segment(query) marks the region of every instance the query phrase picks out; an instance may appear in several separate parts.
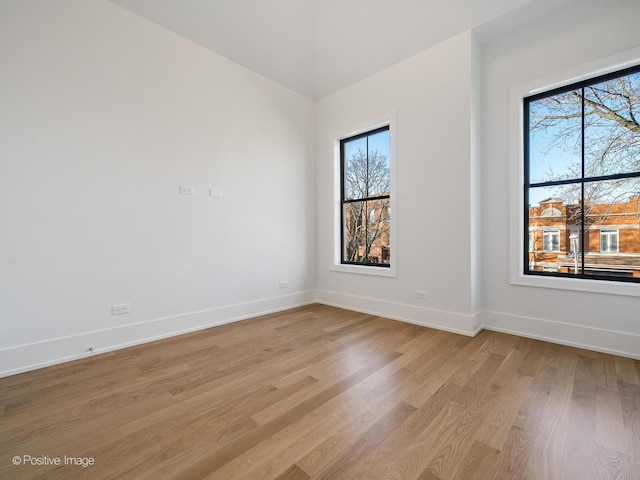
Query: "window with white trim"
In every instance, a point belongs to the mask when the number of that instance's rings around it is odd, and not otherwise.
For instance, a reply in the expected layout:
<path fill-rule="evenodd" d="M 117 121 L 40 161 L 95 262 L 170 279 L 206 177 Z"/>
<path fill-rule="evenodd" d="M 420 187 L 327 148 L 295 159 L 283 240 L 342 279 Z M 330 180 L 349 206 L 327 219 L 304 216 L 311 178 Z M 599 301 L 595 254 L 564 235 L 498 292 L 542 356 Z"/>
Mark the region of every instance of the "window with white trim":
<path fill-rule="evenodd" d="M 340 263 L 344 265 L 357 265 L 389 268 L 392 260 L 390 254 L 390 233 L 391 221 L 390 216 L 391 192 L 390 137 L 389 125 L 348 137 L 340 140 L 340 183 L 341 225 L 340 234 L 341 250 Z"/>
<path fill-rule="evenodd" d="M 523 99 L 524 216 L 524 274 L 584 279 L 640 282 L 640 66 L 635 66 L 529 96 Z M 624 232 L 624 245 L 620 244 L 620 230 Z M 600 253 L 610 254 L 604 258 Z"/>

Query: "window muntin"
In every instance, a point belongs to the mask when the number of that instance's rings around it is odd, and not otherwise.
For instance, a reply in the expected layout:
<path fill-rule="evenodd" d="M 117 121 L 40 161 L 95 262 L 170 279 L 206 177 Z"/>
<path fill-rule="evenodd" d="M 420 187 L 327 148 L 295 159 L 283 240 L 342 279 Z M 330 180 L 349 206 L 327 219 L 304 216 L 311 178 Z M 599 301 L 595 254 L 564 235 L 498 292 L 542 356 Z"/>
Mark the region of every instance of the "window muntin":
<path fill-rule="evenodd" d="M 341 198 L 341 263 L 383 267 L 390 267 L 390 219 L 391 183 L 389 125 L 370 131 L 340 140 Z"/>
<path fill-rule="evenodd" d="M 547 275 L 591 279 L 640 282 L 640 75 L 640 67 L 634 67 L 524 99 L 524 194 L 525 244 L 524 273 L 528 275 Z M 605 234 L 604 240 L 599 232 L 616 230 L 621 225 L 625 234 L 624 246 L 619 244 L 619 235 Z M 607 257 L 599 257 L 598 253 L 608 253 Z M 554 229 L 558 230 L 558 236 L 550 232 Z"/>

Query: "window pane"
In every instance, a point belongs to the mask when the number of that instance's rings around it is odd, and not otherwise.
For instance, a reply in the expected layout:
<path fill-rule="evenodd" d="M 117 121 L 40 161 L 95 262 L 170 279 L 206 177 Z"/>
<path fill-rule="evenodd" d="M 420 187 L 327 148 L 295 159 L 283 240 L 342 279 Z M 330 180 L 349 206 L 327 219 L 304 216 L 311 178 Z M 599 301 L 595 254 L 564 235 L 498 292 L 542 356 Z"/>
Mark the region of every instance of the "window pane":
<path fill-rule="evenodd" d="M 628 223 L 630 218 L 634 218 L 634 223 L 637 223 L 637 203 L 633 200 L 640 196 L 640 178 L 634 178 L 604 181 L 600 182 L 588 182 L 584 184 L 585 196 L 585 205 L 586 223 L 589 225 L 597 224 L 608 225 L 616 225 L 620 221 Z"/>
<path fill-rule="evenodd" d="M 627 179 L 602 182 L 592 182 L 585 184 L 585 190 L 588 194 L 589 202 L 585 202 L 585 223 L 590 232 L 588 246 L 585 258 L 585 275 L 592 275 L 640 277 L 640 178 Z M 598 255 L 607 252 L 606 256 Z"/>
<path fill-rule="evenodd" d="M 529 176 L 530 183 L 535 183 L 573 178 L 580 178 L 582 174 L 581 157 L 581 134 L 582 123 L 581 116 L 582 108 L 581 89 L 567 92 L 529 102 Z"/>
<path fill-rule="evenodd" d="M 581 203 L 580 196 L 582 189 L 580 184 L 565 185 L 552 187 L 536 187 L 528 189 L 529 201 L 529 207 L 528 211 L 529 221 L 529 230 L 536 229 L 550 229 L 571 226 L 580 226 L 582 219 Z"/>
<path fill-rule="evenodd" d="M 581 183 L 567 185 L 548 187 L 533 187 L 528 189 L 528 204 L 530 208 L 530 216 L 546 218 L 551 217 L 563 216 L 567 214 L 575 215 L 575 209 L 570 209 L 567 213 L 567 207 L 572 206 L 576 207 L 580 204 L 581 192 Z"/>
<path fill-rule="evenodd" d="M 548 232 L 543 232 L 543 251 L 549 251 L 551 250 L 550 246 L 549 235 L 548 237 Z"/>
<path fill-rule="evenodd" d="M 390 264 L 389 246 L 389 233 L 390 219 L 388 213 L 389 199 L 378 200 L 348 203 L 344 205 L 343 219 L 344 223 L 343 227 L 345 235 L 343 253 L 343 261 L 367 264 Z"/>
<path fill-rule="evenodd" d="M 559 251 L 560 247 L 560 231 L 543 231 L 543 251 L 548 252 L 555 252 Z"/>
<path fill-rule="evenodd" d="M 585 176 L 590 177 L 633 172 L 640 170 L 640 129 L 637 122 L 640 117 L 640 72 L 599 83 L 585 88 Z"/>
<path fill-rule="evenodd" d="M 566 185 L 557 187 L 535 187 L 529 189 L 528 228 L 529 236 L 528 267 L 529 271 L 540 271 L 562 273 L 574 273 L 574 266 L 576 255 L 581 264 L 580 247 L 581 220 L 582 216 L 579 202 L 568 201 L 573 197 L 573 192 L 564 190 L 576 189 L 574 185 Z"/>
<path fill-rule="evenodd" d="M 371 197 L 390 194 L 389 129 L 374 134 L 343 141 L 344 183 L 344 199 L 349 200 L 365 199 Z"/>
<path fill-rule="evenodd" d="M 366 137 L 343 142 L 344 166 L 344 198 L 347 200 L 365 198 L 367 197 L 367 139 Z"/>
<path fill-rule="evenodd" d="M 600 230 L 600 251 L 603 253 L 618 253 L 618 230 Z"/>
<path fill-rule="evenodd" d="M 368 137 L 368 196 L 371 197 L 390 193 L 390 175 L 389 152 L 389 130 L 384 130 Z"/>

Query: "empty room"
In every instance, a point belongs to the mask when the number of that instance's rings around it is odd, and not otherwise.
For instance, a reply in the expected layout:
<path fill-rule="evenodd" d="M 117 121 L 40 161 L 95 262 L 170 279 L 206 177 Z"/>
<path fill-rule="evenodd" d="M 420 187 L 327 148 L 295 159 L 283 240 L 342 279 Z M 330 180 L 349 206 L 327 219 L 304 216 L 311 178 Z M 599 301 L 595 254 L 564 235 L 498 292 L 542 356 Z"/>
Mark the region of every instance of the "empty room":
<path fill-rule="evenodd" d="M 154 479 L 640 480 L 640 3 L 636 0 L 179 0 L 0 0 L 0 479 Z"/>

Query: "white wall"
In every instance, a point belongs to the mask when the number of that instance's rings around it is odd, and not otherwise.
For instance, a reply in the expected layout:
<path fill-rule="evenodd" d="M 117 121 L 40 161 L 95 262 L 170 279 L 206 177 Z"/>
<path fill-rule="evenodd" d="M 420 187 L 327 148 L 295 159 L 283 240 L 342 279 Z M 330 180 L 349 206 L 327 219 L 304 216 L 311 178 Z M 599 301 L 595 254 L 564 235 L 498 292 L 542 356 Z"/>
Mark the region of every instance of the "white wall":
<path fill-rule="evenodd" d="M 2 0 L 0 8 L 0 374 L 87 354 L 89 346 L 98 351 L 312 301 L 314 285 L 313 158 L 313 103 L 107 1 L 60 0 Z M 131 315 L 110 316 L 110 305 L 131 302 Z M 180 184 L 195 187 L 195 196 L 177 195 Z M 222 188 L 222 199 L 208 197 L 209 187 Z M 287 290 L 277 288 L 280 279 L 290 282 Z"/>
<path fill-rule="evenodd" d="M 477 44 L 471 32 L 466 32 L 326 98 L 316 103 L 316 148 L 317 284 L 319 301 L 468 334 L 475 332 L 479 293 L 478 229 L 477 225 L 479 181 L 472 174 L 478 161 L 479 142 L 472 130 L 478 111 L 478 104 L 472 97 L 478 77 L 471 74 L 477 66 L 473 57 Z M 396 191 L 391 193 L 397 207 L 396 231 L 391 240 L 397 244 L 397 277 L 391 278 L 332 271 L 334 210 L 334 142 L 337 136 L 376 122 L 390 113 L 396 114 Z M 427 300 L 415 299 L 415 290 L 426 290 Z"/>
<path fill-rule="evenodd" d="M 485 327 L 632 356 L 640 358 L 640 297 L 602 294 L 511 285 L 509 281 L 509 232 L 522 226 L 509 224 L 510 182 L 509 172 L 515 159 L 509 157 L 509 92 L 511 87 L 544 78 L 640 46 L 640 3 L 633 0 L 614 0 L 607 2 L 585 0 L 576 6 L 525 25 L 517 30 L 493 39 L 483 45 L 482 103 L 485 107 L 483 113 L 482 189 L 483 217 L 482 221 L 483 293 L 483 322 Z"/>

